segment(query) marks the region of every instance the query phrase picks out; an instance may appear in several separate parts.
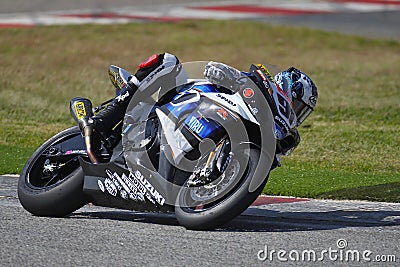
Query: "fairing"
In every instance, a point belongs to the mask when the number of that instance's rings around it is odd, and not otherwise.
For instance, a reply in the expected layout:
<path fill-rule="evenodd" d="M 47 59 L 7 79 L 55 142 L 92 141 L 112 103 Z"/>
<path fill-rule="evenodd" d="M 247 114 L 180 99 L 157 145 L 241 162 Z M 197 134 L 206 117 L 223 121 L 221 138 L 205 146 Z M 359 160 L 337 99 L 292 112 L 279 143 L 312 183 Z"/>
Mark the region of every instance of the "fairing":
<path fill-rule="evenodd" d="M 210 141 L 214 146 L 228 135 L 234 146 L 256 146 L 262 151 L 255 174 L 248 190 L 252 193 L 261 184 L 270 170 L 275 154 L 274 119 L 263 91 L 250 79 L 245 77 L 240 81 L 243 86 L 236 92 L 230 92 L 223 88 L 219 88 L 203 79 L 203 72 L 206 62 L 183 63 L 183 70 L 188 77 L 182 81 L 183 74 L 179 73 L 179 80 L 174 88 L 163 88 L 161 83 L 157 82 L 155 87 L 137 92 L 130 102 L 125 115 L 122 131 L 122 150 L 116 160 L 107 164 L 92 164 L 82 161 L 87 177 L 85 177 L 85 189 L 92 197 L 94 202 L 102 205 L 141 210 L 139 206 L 144 206 L 147 210 L 151 205 L 156 210 L 168 210 L 169 206 L 174 206 L 176 198 L 186 175 L 190 175 L 203 153 L 202 149 L 203 145 Z M 182 173 L 180 177 L 182 181 L 178 183 L 169 177 L 173 174 L 177 177 L 176 173 Z M 165 96 L 175 94 L 172 101 L 164 102 Z M 141 179 L 135 182 L 135 176 L 139 171 Z M 143 201 L 140 194 L 145 196 Z M 143 187 L 147 190 L 141 191 Z"/>

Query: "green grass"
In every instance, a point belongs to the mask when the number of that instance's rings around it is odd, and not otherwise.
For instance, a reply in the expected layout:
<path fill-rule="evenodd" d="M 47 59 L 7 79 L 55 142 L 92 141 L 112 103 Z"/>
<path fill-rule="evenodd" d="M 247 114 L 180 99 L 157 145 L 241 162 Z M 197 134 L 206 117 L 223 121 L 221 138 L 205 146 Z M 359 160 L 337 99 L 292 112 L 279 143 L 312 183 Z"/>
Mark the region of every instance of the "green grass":
<path fill-rule="evenodd" d="M 68 111 L 69 100 L 77 95 L 91 98 L 95 104 L 111 97 L 114 93 L 106 72 L 109 64 L 116 64 L 134 72 L 139 62 L 154 53 L 166 51 L 177 55 L 182 62 L 200 60 L 221 61 L 244 70 L 252 63 L 269 63 L 286 68 L 292 65 L 299 67 L 313 78 L 319 89 L 319 98 L 316 110 L 300 129 L 302 141 L 297 149 L 283 161 L 283 167 L 273 171 L 264 193 L 309 197 L 352 198 L 352 193 L 358 199 L 398 201 L 397 191 L 389 188 L 400 186 L 400 78 L 400 42 L 392 40 L 376 40 L 308 29 L 277 26 L 254 22 L 210 21 L 188 21 L 178 23 L 66 26 L 40 27 L 29 29 L 0 29 L 0 173 L 19 173 L 28 156 L 45 140 L 60 130 L 73 124 Z M 370 197 L 369 189 L 374 192 L 374 197 Z"/>
<path fill-rule="evenodd" d="M 331 198 L 345 200 L 359 200 L 359 199 L 371 201 L 382 201 L 382 197 L 384 193 L 384 200 L 390 202 L 400 202 L 400 182 L 393 182 L 395 183 L 382 184 L 370 186 L 363 186 L 355 188 L 349 188 L 341 189 L 323 193 L 317 196 L 320 198 L 324 198 L 329 199 Z"/>
<path fill-rule="evenodd" d="M 372 188 L 377 185 L 386 184 L 398 184 L 399 180 L 398 174 L 394 173 L 372 173 L 362 172 L 336 171 L 329 169 L 292 164 L 288 164 L 272 172 L 271 177 L 263 193 L 275 195 L 286 195 L 308 197 L 314 198 L 316 197 L 327 198 L 329 195 L 331 199 L 337 193 L 338 197 L 342 195 L 341 190 L 350 188 L 349 192 L 354 192 L 353 198 L 348 194 L 348 199 L 370 199 L 368 194 L 355 193 L 361 188 L 370 187 Z M 369 192 L 380 195 L 382 197 L 388 198 L 399 197 L 395 195 L 398 191 L 390 191 L 382 192 L 385 188 L 376 187 L 375 191 L 381 189 L 381 192 Z"/>

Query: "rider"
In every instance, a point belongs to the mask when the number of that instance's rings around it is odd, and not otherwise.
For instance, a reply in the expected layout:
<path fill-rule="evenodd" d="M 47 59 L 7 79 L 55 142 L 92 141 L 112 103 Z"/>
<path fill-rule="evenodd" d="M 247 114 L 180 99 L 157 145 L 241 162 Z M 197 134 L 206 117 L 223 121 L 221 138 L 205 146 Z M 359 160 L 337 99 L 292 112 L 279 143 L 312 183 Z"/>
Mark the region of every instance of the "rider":
<path fill-rule="evenodd" d="M 275 119 L 275 135 L 277 140 L 276 155 L 276 160 L 273 167 L 280 166 L 280 156 L 289 154 L 300 143 L 300 137 L 297 129 L 311 113 L 315 107 L 318 95 L 317 88 L 311 78 L 300 70 L 294 67 L 290 68 L 275 75 L 274 79 L 275 85 L 270 87 L 268 91 L 273 101 L 270 105 Z M 173 84 L 183 84 L 186 77 L 182 70 L 182 66 L 177 57 L 168 53 L 163 53 L 153 55 L 139 65 L 138 71 L 132 76 L 127 85 L 123 87 L 119 95 L 113 99 L 111 103 L 103 110 L 89 120 L 96 131 L 106 138 L 111 133 L 111 129 L 121 122 L 128 104 L 134 93 L 138 90 L 143 91 L 153 91 L 147 88 L 152 87 L 156 90 L 163 84 L 168 83 L 168 88 L 174 88 Z M 222 63 L 210 62 L 205 66 L 204 75 L 207 80 L 216 84 L 224 84 L 227 89 L 236 90 L 238 89 L 233 87 L 239 83 L 235 82 L 242 77 L 249 77 L 255 81 L 257 72 L 253 71 L 247 72 L 243 72 Z M 260 64 L 251 66 L 250 70 L 258 69 L 267 74 L 266 76 L 272 78 L 269 73 L 263 65 Z M 156 84 L 163 76 L 162 83 Z M 149 92 L 150 95 L 155 92 Z"/>

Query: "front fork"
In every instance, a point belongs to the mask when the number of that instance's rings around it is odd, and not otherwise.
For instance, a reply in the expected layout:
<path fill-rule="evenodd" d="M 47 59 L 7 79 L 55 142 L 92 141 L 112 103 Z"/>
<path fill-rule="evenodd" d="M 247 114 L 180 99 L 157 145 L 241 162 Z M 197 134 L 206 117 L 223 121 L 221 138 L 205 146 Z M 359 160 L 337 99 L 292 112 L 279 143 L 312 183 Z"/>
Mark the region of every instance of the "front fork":
<path fill-rule="evenodd" d="M 229 164 L 233 154 L 231 151 L 231 145 L 229 140 L 225 139 L 225 140 L 219 143 L 215 149 L 215 150 L 211 151 L 204 166 L 198 166 L 193 173 L 189 178 L 188 182 L 188 186 L 201 186 L 209 183 L 219 178 L 224 172 Z"/>
<path fill-rule="evenodd" d="M 216 173 L 214 174 L 219 176 L 218 177 L 224 172 L 229 163 L 232 156 L 230 141 L 225 139 L 224 141 L 217 145 L 216 149 L 210 153 L 209 157 L 207 161 L 206 166 L 205 168 L 208 169 L 213 170 L 211 171 Z"/>

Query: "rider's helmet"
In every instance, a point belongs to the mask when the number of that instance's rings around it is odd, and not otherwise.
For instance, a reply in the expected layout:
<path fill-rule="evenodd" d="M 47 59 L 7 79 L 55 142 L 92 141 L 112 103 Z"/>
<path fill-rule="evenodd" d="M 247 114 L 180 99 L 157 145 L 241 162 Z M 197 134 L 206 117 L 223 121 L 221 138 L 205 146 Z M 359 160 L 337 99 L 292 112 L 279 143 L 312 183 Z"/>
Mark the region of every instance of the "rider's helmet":
<path fill-rule="evenodd" d="M 297 117 L 297 125 L 299 126 L 310 114 L 314 109 L 318 96 L 317 88 L 311 78 L 300 70 L 291 66 L 289 69 L 284 71 L 280 72 L 274 77 L 277 84 L 288 96 L 292 101 L 294 110 Z"/>

